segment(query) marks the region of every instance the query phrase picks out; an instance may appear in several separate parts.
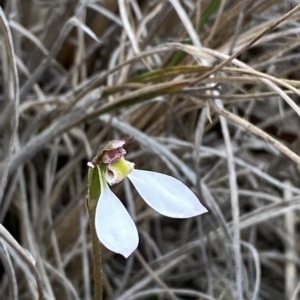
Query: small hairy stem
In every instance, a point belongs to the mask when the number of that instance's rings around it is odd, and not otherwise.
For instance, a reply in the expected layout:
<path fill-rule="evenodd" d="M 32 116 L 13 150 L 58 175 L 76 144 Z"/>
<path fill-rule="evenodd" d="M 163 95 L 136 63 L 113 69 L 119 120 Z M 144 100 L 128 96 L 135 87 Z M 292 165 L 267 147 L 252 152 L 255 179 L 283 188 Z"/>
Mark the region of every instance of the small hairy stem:
<path fill-rule="evenodd" d="M 91 234 L 92 241 L 93 257 L 93 262 L 94 284 L 94 300 L 102 300 L 103 298 L 102 273 L 102 264 L 101 249 L 101 245 L 97 236 L 95 226 L 95 212 L 93 211 L 89 211 L 89 218 Z"/>

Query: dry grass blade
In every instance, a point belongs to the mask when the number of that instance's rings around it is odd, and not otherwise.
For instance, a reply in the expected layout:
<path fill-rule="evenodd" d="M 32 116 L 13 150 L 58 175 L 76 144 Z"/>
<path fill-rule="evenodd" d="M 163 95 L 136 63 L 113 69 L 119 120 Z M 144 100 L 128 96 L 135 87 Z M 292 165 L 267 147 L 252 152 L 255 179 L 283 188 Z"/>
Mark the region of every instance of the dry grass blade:
<path fill-rule="evenodd" d="M 0 231 L 1 238 L 0 299 L 41 298 L 43 293 L 45 299 L 93 299 L 93 279 L 88 221 L 84 203 L 87 189 L 87 163 L 108 141 L 134 134 L 135 142 L 128 145 L 126 157 L 140 169 L 157 171 L 176 177 L 190 187 L 210 211 L 199 219 L 177 220 L 163 217 L 145 205 L 128 181 L 115 185 L 112 190 L 123 202 L 137 224 L 140 238 L 138 253 L 127 260 L 103 248 L 104 298 L 108 300 L 148 299 L 245 299 L 258 300 L 297 299 L 300 290 L 299 279 L 300 270 L 299 251 L 300 141 L 299 127 L 300 107 L 300 86 L 299 41 L 300 5 L 294 1 L 266 0 L 249 1 L 231 0 L 201 0 L 139 1 L 135 0 L 91 1 L 66 0 L 62 1 L 3 1 L 0 11 L 1 82 L 0 87 Z"/>
<path fill-rule="evenodd" d="M 131 294 L 132 295 L 147 285 L 154 279 L 149 276 L 145 277 L 147 278 L 142 279 L 136 283 L 133 287 L 124 293 L 122 293 L 124 294 L 116 299 L 117 300 L 124 300 L 130 298 Z M 155 275 L 157 276 L 161 276 L 162 275 L 166 272 L 175 267 L 175 266 L 186 258 L 185 254 L 184 256 L 180 256 L 176 259 L 175 259 L 171 262 L 163 267 L 155 271 Z"/>
<path fill-rule="evenodd" d="M 139 261 L 153 279 L 155 281 L 162 287 L 167 294 L 169 298 L 170 299 L 175 300 L 179 300 L 178 298 L 168 287 L 156 274 L 150 267 L 147 263 L 142 256 L 139 251 L 136 251 L 136 256 Z"/>
<path fill-rule="evenodd" d="M 237 293 L 237 299 L 242 300 L 243 298 L 243 283 L 242 264 L 241 253 L 240 238 L 239 217 L 240 219 L 239 202 L 238 189 L 236 173 L 236 168 L 234 163 L 234 159 L 232 147 L 232 143 L 230 137 L 228 126 L 226 119 L 222 115 L 220 118 L 221 127 L 226 149 L 228 170 L 229 174 L 229 179 L 230 193 L 232 214 L 233 226 L 233 250 L 235 258 L 236 275 Z M 223 105 L 220 100 L 216 100 L 215 107 L 222 109 Z"/>
<path fill-rule="evenodd" d="M 2 71 L 3 80 L 4 84 L 5 102 L 2 106 L 2 112 L 0 115 L 0 130 L 3 134 L 2 138 L 2 142 L 4 146 L 2 150 L 0 164 L 0 203 L 1 203 L 5 187 L 14 146 L 14 142 L 17 135 L 18 122 L 19 114 L 18 116 L 19 102 L 19 84 L 16 60 L 12 37 L 8 22 L 2 8 L 0 8 L 0 24 L 2 35 L 2 62 L 3 66 Z M 11 116 L 8 120 L 7 116 Z M 6 128 L 10 128 L 7 131 Z"/>
<path fill-rule="evenodd" d="M 287 261 L 285 269 L 286 277 L 286 294 L 288 299 L 292 299 L 293 294 L 296 288 L 296 272 L 297 274 L 295 263 L 294 263 L 296 256 L 295 233 L 295 215 L 293 211 L 291 211 L 287 213 L 285 217 L 286 229 L 288 237 L 288 244 L 286 247 L 286 255 Z M 286 201 L 290 201 L 292 197 L 292 193 L 291 193 L 289 188 L 285 190 L 284 199 Z M 287 182 L 286 182 L 288 188 L 290 184 L 291 183 Z"/>
<path fill-rule="evenodd" d="M 287 147 L 266 133 L 264 131 L 253 125 L 244 119 L 240 118 L 237 116 L 225 110 L 221 109 L 216 106 L 212 104 L 211 107 L 214 111 L 230 120 L 235 123 L 241 126 L 245 129 L 258 136 L 259 136 L 265 140 L 270 143 L 280 151 L 300 166 L 300 158 L 297 154 L 292 151 Z"/>
<path fill-rule="evenodd" d="M 35 262 L 32 256 L 22 248 L 6 229 L 0 224 L 0 235 L 2 239 L 16 251 L 21 258 L 28 266 L 34 275 L 36 279 L 38 294 L 39 298 L 37 299 L 42 300 L 44 299 L 44 295 L 42 283 L 39 275 L 37 271 L 35 266 Z"/>
<path fill-rule="evenodd" d="M 0 241 L 0 248 L 1 246 L 0 254 L 1 260 L 3 264 L 5 270 L 8 275 L 8 278 L 10 283 L 11 297 L 13 300 L 17 300 L 18 298 L 18 287 L 16 275 L 14 269 L 7 247 L 4 242 Z"/>
<path fill-rule="evenodd" d="M 222 68 L 230 63 L 236 58 L 243 53 L 248 49 L 257 41 L 268 33 L 273 30 L 284 21 L 300 10 L 300 4 L 299 4 L 278 20 L 276 21 L 270 26 L 263 30 L 257 35 L 246 45 L 237 52 L 232 55 L 226 60 L 217 66 L 212 70 L 203 76 L 197 79 L 197 81 L 200 81 L 222 69 Z"/>

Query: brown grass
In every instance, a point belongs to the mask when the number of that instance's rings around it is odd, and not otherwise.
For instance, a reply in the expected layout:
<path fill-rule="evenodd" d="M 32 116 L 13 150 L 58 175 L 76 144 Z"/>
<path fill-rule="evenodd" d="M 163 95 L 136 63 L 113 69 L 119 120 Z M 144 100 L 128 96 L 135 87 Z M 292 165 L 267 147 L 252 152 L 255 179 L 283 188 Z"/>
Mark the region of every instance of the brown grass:
<path fill-rule="evenodd" d="M 92 272 L 91 249 L 85 200 L 87 188 L 87 163 L 108 140 L 135 135 L 135 142 L 129 145 L 127 158 L 135 162 L 138 168 L 168 173 L 189 185 L 209 210 L 204 216 L 187 220 L 175 220 L 160 216 L 144 204 L 127 181 L 112 188 L 124 201 L 137 223 L 140 236 L 139 250 L 127 260 L 103 248 L 105 299 L 123 300 L 149 299 L 297 299 L 299 292 L 299 218 L 297 213 L 300 207 L 299 99 L 300 93 L 299 35 L 300 7 L 295 5 L 296 1 L 265 0 L 251 1 L 244 0 L 90 1 L 65 0 L 61 1 L 5 1 L 0 11 L 1 71 L 0 117 L 0 254 L 2 264 L 0 271 L 0 299 L 41 299 L 43 293 L 45 299 L 92 299 Z"/>

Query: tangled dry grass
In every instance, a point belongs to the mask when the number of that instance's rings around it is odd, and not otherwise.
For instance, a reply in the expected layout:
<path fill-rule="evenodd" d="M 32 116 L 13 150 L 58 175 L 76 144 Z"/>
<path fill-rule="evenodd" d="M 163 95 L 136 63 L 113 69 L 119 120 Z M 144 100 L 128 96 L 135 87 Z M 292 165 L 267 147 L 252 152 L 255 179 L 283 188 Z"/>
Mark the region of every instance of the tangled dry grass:
<path fill-rule="evenodd" d="M 1 33 L 0 163 L 0 254 L 2 265 L 0 272 L 0 299 L 93 299 L 91 247 L 85 201 L 87 186 L 87 162 L 107 141 L 130 135 L 135 135 L 135 143 L 130 145 L 127 158 L 135 162 L 139 169 L 148 169 L 170 174 L 190 186 L 210 211 L 206 215 L 188 220 L 174 220 L 159 216 L 141 201 L 127 181 L 114 187 L 137 222 L 141 241 L 138 251 L 127 260 L 104 249 L 104 299 L 124 300 L 143 299 L 299 299 L 299 229 L 300 183 L 299 177 L 300 113 L 299 103 L 300 69 L 299 58 L 300 8 L 297 1 L 263 0 L 171 0 L 167 1 L 107 0 L 3 1 L 0 15 Z"/>

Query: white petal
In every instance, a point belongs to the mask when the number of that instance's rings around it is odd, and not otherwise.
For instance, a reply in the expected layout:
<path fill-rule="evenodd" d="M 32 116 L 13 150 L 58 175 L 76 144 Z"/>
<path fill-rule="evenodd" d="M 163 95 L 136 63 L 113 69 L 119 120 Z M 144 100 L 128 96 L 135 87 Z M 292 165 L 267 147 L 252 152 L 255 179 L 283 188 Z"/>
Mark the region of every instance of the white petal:
<path fill-rule="evenodd" d="M 96 232 L 101 243 L 111 251 L 122 254 L 126 258 L 137 248 L 139 239 L 136 226 L 129 214 L 121 202 L 114 194 L 106 184 L 106 187 L 102 189 L 97 205 L 96 210 L 95 220 Z"/>
<path fill-rule="evenodd" d="M 128 176 L 131 181 L 141 196 L 153 209 L 166 216 L 176 218 L 188 218 L 205 213 L 207 210 L 200 202 L 193 192 L 185 185 L 180 181 L 170 176 L 164 174 L 148 171 L 138 170 L 134 169 Z"/>

